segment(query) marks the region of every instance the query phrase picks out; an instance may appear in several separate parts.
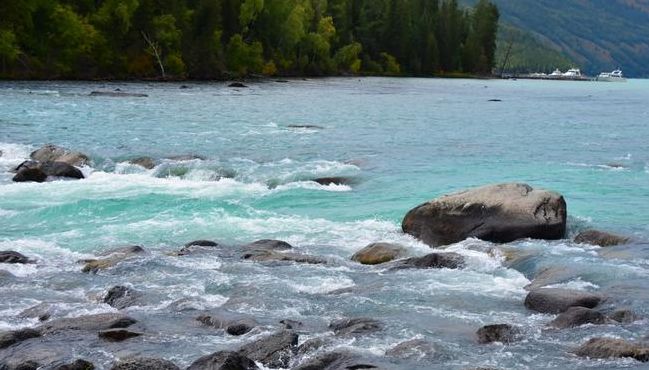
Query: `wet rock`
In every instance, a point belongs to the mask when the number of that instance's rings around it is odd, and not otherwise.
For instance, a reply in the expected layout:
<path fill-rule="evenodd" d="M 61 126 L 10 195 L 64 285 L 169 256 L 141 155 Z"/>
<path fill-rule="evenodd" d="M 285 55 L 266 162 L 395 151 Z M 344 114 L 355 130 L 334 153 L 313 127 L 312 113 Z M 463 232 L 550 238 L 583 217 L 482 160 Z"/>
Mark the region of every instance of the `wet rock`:
<path fill-rule="evenodd" d="M 490 99 L 487 101 L 492 102 L 502 102 L 502 100 L 500 99 Z"/>
<path fill-rule="evenodd" d="M 302 355 L 314 352 L 328 344 L 330 341 L 325 338 L 320 337 L 316 337 L 307 340 L 299 346 L 298 345 L 297 354 Z"/>
<path fill-rule="evenodd" d="M 93 91 L 88 95 L 95 97 L 148 97 L 148 95 L 147 94 L 139 93 L 133 93 L 118 91 Z"/>
<path fill-rule="evenodd" d="M 649 361 L 649 347 L 639 344 L 635 344 L 624 340 L 611 338 L 592 338 L 577 349 L 576 348 L 575 354 L 582 357 L 597 358 L 631 358 L 643 362 Z"/>
<path fill-rule="evenodd" d="M 403 220 L 402 227 L 404 232 L 412 235 L 433 247 L 446 245 L 458 242 L 470 237 L 501 243 L 509 242 L 523 238 L 548 239 L 561 239 L 565 235 L 567 210 L 564 198 L 557 193 L 533 188 L 525 184 L 511 183 L 507 184 L 491 185 L 443 196 L 423 204 L 409 211 Z"/>
<path fill-rule="evenodd" d="M 383 327 L 382 323 L 374 319 L 361 317 L 359 318 L 350 318 L 335 320 L 330 323 L 329 327 L 335 334 L 340 336 L 365 334 L 375 332 L 381 330 Z"/>
<path fill-rule="evenodd" d="M 391 261 L 395 259 L 404 257 L 407 253 L 407 248 L 397 244 L 378 242 L 380 243 L 374 243 L 369 245 L 355 253 L 351 258 L 354 261 L 367 265 L 375 265 Z"/>
<path fill-rule="evenodd" d="M 124 329 L 117 328 L 115 329 L 100 330 L 98 333 L 99 338 L 112 342 L 120 342 L 132 338 L 137 337 L 142 335 L 142 333 L 134 332 Z"/>
<path fill-rule="evenodd" d="M 120 361 L 111 368 L 111 370 L 180 370 L 178 366 L 171 362 L 166 360 L 154 358 L 149 358 L 142 357 L 138 358 L 134 358 L 122 360 Z"/>
<path fill-rule="evenodd" d="M 249 358 L 244 356 L 237 352 L 227 351 L 222 351 L 201 357 L 192 363 L 186 370 L 257 370 L 260 368 Z"/>
<path fill-rule="evenodd" d="M 592 229 L 580 232 L 574 239 L 575 243 L 595 245 L 602 247 L 606 247 L 629 243 L 630 238 L 610 233 Z"/>
<path fill-rule="evenodd" d="M 110 289 L 104 297 L 103 302 L 108 304 L 113 307 L 118 309 L 122 309 L 131 306 L 135 304 L 137 299 L 141 294 L 133 289 L 125 286 L 115 286 Z"/>
<path fill-rule="evenodd" d="M 145 250 L 139 246 L 128 246 L 115 249 L 102 254 L 105 258 L 98 259 L 84 260 L 85 264 L 81 271 L 88 273 L 95 273 L 101 270 L 107 269 L 125 260 L 145 253 Z"/>
<path fill-rule="evenodd" d="M 482 344 L 493 343 L 491 342 L 511 343 L 516 340 L 516 336 L 519 332 L 519 329 L 508 324 L 495 324 L 493 325 L 487 325 L 480 328 L 477 333 L 478 342 Z"/>
<path fill-rule="evenodd" d="M 247 333 L 258 325 L 254 319 L 223 310 L 215 312 L 198 316 L 196 320 L 202 323 L 202 324 L 214 327 L 218 329 L 224 329 L 229 335 L 239 336 Z"/>
<path fill-rule="evenodd" d="M 571 307 L 578 307 L 595 308 L 603 299 L 600 295 L 581 291 L 555 288 L 541 288 L 530 291 L 527 296 L 524 303 L 528 309 L 543 313 L 561 313 L 566 311 Z"/>
<path fill-rule="evenodd" d="M 635 312 L 631 310 L 627 309 L 618 309 L 609 314 L 608 317 L 610 319 L 620 323 L 631 323 L 639 319 L 639 318 Z"/>
<path fill-rule="evenodd" d="M 206 240 L 196 240 L 186 244 L 181 250 L 176 253 L 176 255 L 181 256 L 188 255 L 200 250 L 219 247 L 220 245 L 214 241 Z"/>
<path fill-rule="evenodd" d="M 72 166 L 80 166 L 87 165 L 90 160 L 88 156 L 80 152 L 70 150 L 59 146 L 48 144 L 31 153 L 30 158 L 39 162 L 62 162 Z"/>
<path fill-rule="evenodd" d="M 203 156 L 191 154 L 187 154 L 185 155 L 179 155 L 167 157 L 169 160 L 181 162 L 186 161 L 200 160 L 204 160 L 207 159 Z"/>
<path fill-rule="evenodd" d="M 266 251 L 283 251 L 288 250 L 293 248 L 289 243 L 279 240 L 262 239 L 249 244 L 242 247 L 243 250 L 247 252 L 257 251 L 261 250 Z"/>
<path fill-rule="evenodd" d="M 82 359 L 78 359 L 78 360 L 68 364 L 61 365 L 52 369 L 53 370 L 94 370 L 95 368 L 94 364 L 88 361 Z"/>
<path fill-rule="evenodd" d="M 0 349 L 5 348 L 28 339 L 40 337 L 41 333 L 37 330 L 27 328 L 10 331 L 0 332 Z"/>
<path fill-rule="evenodd" d="M 299 321 L 288 319 L 282 319 L 284 320 L 280 320 L 280 324 L 282 324 L 285 330 L 286 329 L 293 330 L 301 328 L 303 325 L 303 323 Z"/>
<path fill-rule="evenodd" d="M 567 282 L 578 277 L 581 271 L 567 266 L 550 266 L 539 270 L 534 276 L 530 284 L 524 287 L 527 290 L 532 290 L 544 287 L 544 286 Z"/>
<path fill-rule="evenodd" d="M 142 156 L 144 157 L 139 157 L 129 160 L 129 163 L 132 164 L 140 166 L 146 169 L 153 169 L 155 166 L 155 161 L 150 157 Z"/>
<path fill-rule="evenodd" d="M 288 367 L 289 362 L 292 357 L 296 353 L 298 340 L 298 335 L 291 331 L 283 330 L 242 346 L 238 353 L 253 360 L 261 363 L 270 368 L 284 368 Z"/>
<path fill-rule="evenodd" d="M 433 357 L 438 351 L 436 347 L 431 343 L 427 341 L 419 339 L 413 339 L 400 343 L 386 351 L 386 355 L 388 356 L 405 359 L 418 359 L 426 357 Z"/>
<path fill-rule="evenodd" d="M 554 320 L 549 323 L 549 325 L 558 328 L 567 328 L 576 327 L 587 324 L 604 324 L 606 321 L 606 317 L 600 312 L 584 307 L 570 307 L 568 310 L 558 315 Z"/>
<path fill-rule="evenodd" d="M 47 174 L 39 168 L 21 168 L 17 173 L 12 179 L 12 181 L 17 182 L 36 182 L 40 183 L 45 182 L 47 178 Z"/>
<path fill-rule="evenodd" d="M 349 185 L 353 184 L 354 180 L 352 178 L 346 177 L 322 177 L 320 178 L 316 178 L 311 181 L 313 181 L 321 185 Z"/>
<path fill-rule="evenodd" d="M 33 168 L 38 168 L 40 167 L 40 163 L 36 161 L 31 160 L 27 160 L 18 165 L 12 172 L 18 172 L 21 170 L 30 168 L 35 169 Z"/>
<path fill-rule="evenodd" d="M 342 350 L 330 352 L 318 356 L 305 362 L 292 369 L 295 370 L 338 370 L 361 369 L 378 369 L 378 367 L 369 363 L 367 363 L 350 352 Z"/>
<path fill-rule="evenodd" d="M 84 177 L 83 173 L 80 170 L 73 166 L 64 162 L 57 162 L 45 162 L 41 163 L 40 168 L 47 176 L 58 177 L 62 177 L 78 179 L 83 179 Z"/>
<path fill-rule="evenodd" d="M 459 254 L 452 252 L 447 252 L 445 253 L 433 253 L 420 257 L 414 257 L 396 261 L 391 269 L 396 270 L 413 268 L 422 269 L 435 268 L 439 269 L 441 268 L 456 269 L 464 266 L 464 257 Z"/>
<path fill-rule="evenodd" d="M 47 321 L 51 316 L 53 312 L 53 309 L 51 305 L 47 303 L 40 303 L 40 304 L 33 306 L 22 311 L 18 316 L 21 318 L 38 318 L 40 322 Z"/>
<path fill-rule="evenodd" d="M 0 363 L 0 369 L 5 370 L 36 370 L 40 368 L 41 366 L 38 362 L 29 360 L 28 361 L 22 362 L 18 364 L 10 366 L 8 366 L 5 364 Z"/>
<path fill-rule="evenodd" d="M 94 331 L 104 330 L 116 328 L 125 328 L 130 326 L 137 322 L 135 319 L 119 313 L 102 313 L 69 318 L 65 318 L 53 320 L 37 328 L 41 333 L 46 334 L 69 330 Z"/>
<path fill-rule="evenodd" d="M 32 263 L 32 261 L 21 253 L 13 251 L 0 251 L 0 263 L 15 264 L 25 264 Z"/>
<path fill-rule="evenodd" d="M 245 88 L 249 87 L 240 82 L 233 82 L 229 84 L 228 87 L 235 88 Z"/>
<path fill-rule="evenodd" d="M 245 253 L 242 258 L 247 260 L 259 262 L 290 262 L 312 264 L 326 264 L 326 260 L 320 257 L 297 253 L 269 251 L 254 251 Z"/>

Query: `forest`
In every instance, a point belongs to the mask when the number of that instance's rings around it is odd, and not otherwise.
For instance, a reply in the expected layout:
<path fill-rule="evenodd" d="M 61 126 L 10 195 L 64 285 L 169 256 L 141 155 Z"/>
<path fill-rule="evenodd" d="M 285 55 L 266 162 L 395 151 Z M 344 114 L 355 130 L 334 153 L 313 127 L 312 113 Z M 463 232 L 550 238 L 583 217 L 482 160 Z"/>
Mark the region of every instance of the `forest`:
<path fill-rule="evenodd" d="M 452 75 L 490 75 L 494 66 L 499 14 L 497 7 L 488 0 L 479 0 L 473 8 L 462 7 L 456 0 L 0 0 L 0 79 L 224 79 L 251 76 L 316 76 L 349 75 L 416 76 Z"/>

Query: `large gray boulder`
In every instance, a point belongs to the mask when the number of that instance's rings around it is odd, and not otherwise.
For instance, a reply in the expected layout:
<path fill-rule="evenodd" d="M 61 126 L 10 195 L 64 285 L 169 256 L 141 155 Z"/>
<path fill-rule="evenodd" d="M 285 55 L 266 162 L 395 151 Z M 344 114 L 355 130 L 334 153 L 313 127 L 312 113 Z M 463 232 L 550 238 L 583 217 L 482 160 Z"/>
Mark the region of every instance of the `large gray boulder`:
<path fill-rule="evenodd" d="M 70 150 L 59 146 L 48 144 L 31 153 L 30 157 L 35 161 L 44 162 L 63 162 L 73 166 L 82 166 L 89 163 L 89 157 L 81 152 Z"/>
<path fill-rule="evenodd" d="M 258 370 L 259 368 L 252 360 L 236 352 L 230 351 L 221 351 L 201 357 L 192 363 L 186 370 Z"/>
<path fill-rule="evenodd" d="M 553 321 L 549 323 L 550 326 L 558 328 L 569 328 L 576 327 L 587 324 L 603 324 L 607 322 L 606 317 L 602 313 L 585 307 L 575 306 L 576 307 L 571 307 L 566 311 L 558 315 Z"/>
<path fill-rule="evenodd" d="M 297 353 L 298 335 L 291 331 L 283 330 L 242 346 L 238 353 L 243 356 L 259 362 L 270 368 L 284 368 L 288 367 L 289 361 Z"/>
<path fill-rule="evenodd" d="M 524 303 L 528 309 L 543 313 L 551 313 L 555 314 L 564 312 L 573 307 L 595 308 L 603 299 L 601 295 L 576 290 L 553 288 L 541 288 L 530 291 L 527 296 Z"/>
<path fill-rule="evenodd" d="M 540 189 L 534 189 L 527 184 L 507 183 L 476 188 L 461 192 L 443 196 L 418 206 L 408 212 L 402 222 L 403 231 L 416 237 L 432 247 L 436 247 L 455 243 L 470 237 L 501 243 L 509 242 L 523 238 L 548 239 L 552 240 L 563 238 L 565 234 L 567 213 L 565 200 L 560 194 Z"/>

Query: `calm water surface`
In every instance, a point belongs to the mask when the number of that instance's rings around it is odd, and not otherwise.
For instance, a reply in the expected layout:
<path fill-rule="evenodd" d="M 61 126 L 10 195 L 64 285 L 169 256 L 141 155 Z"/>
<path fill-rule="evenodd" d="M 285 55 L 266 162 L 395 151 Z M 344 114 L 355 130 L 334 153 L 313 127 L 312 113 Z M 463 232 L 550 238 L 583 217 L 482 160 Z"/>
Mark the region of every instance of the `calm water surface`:
<path fill-rule="evenodd" d="M 39 260 L 36 265 L 0 265 L 19 278 L 0 283 L 0 330 L 36 325 L 36 321 L 16 317 L 22 310 L 42 302 L 53 304 L 59 317 L 115 310 L 98 299 L 111 285 L 126 284 L 146 293 L 145 302 L 125 311 L 146 324 L 146 335 L 121 344 L 75 343 L 73 357 L 92 358 L 101 369 L 126 355 L 162 356 L 184 366 L 203 354 L 238 346 L 275 329 L 278 320 L 288 318 L 306 323 L 300 341 L 315 337 L 332 337 L 326 326 L 331 319 L 368 315 L 386 324 L 382 332 L 352 339 L 333 339 L 328 349 L 343 347 L 393 369 L 465 368 L 471 366 L 525 369 L 552 368 L 633 368 L 642 366 L 633 360 L 584 360 L 569 352 L 592 336 L 613 336 L 631 340 L 644 339 L 649 325 L 645 319 L 626 325 L 587 326 L 559 331 L 544 327 L 554 316 L 529 313 L 522 304 L 531 276 L 548 266 L 569 271 L 552 285 L 600 292 L 610 297 L 603 308 L 628 307 L 649 318 L 649 247 L 643 243 L 649 236 L 649 81 L 632 80 L 625 84 L 584 82 L 364 78 L 252 83 L 248 89 L 231 89 L 222 84 L 181 84 L 0 82 L 0 250 L 15 250 Z M 608 252 L 565 241 L 550 242 L 523 240 L 511 245 L 535 257 L 513 269 L 485 242 L 470 239 L 447 248 L 467 256 L 468 266 L 461 270 L 405 271 L 394 273 L 353 264 L 348 257 L 370 242 L 389 241 L 406 245 L 413 256 L 428 253 L 430 248 L 400 233 L 400 221 L 409 209 L 433 197 L 474 186 L 513 180 L 561 192 L 568 202 L 570 235 L 590 226 L 628 235 L 640 242 Z M 211 239 L 232 247 L 263 238 L 285 239 L 302 252 L 323 256 L 330 262 L 325 266 L 265 265 L 203 254 L 181 258 L 166 255 L 193 239 Z M 10 169 L 29 157 L 30 152 L 48 142 L 85 152 L 93 158 L 86 180 L 12 184 Z M 243 337 L 232 337 L 201 327 L 167 307 L 184 298 L 200 311 L 222 307 L 255 317 L 262 326 Z M 125 244 L 140 244 L 150 251 L 147 256 L 93 276 L 82 274 L 76 260 Z M 473 334 L 481 325 L 504 322 L 521 326 L 525 339 L 512 345 L 477 345 Z M 430 342 L 435 351 L 408 359 L 384 357 L 385 350 L 413 338 Z M 149 94 L 146 98 L 90 97 L 91 90 L 117 90 Z M 158 165 L 150 171 L 127 163 L 127 159 L 144 155 L 156 158 Z M 319 185 L 310 179 L 342 175 L 354 179 L 350 185 Z M 205 159 L 172 162 L 164 157 L 191 154 Z M 347 287 L 352 293 L 330 294 Z"/>

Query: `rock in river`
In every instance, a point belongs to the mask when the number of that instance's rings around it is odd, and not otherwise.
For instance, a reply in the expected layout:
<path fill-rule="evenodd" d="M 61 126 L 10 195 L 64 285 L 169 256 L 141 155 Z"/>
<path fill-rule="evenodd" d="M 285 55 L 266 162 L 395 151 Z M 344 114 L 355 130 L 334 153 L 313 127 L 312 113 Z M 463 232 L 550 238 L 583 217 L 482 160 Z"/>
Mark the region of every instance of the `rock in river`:
<path fill-rule="evenodd" d="M 82 359 L 78 359 L 71 363 L 62 365 L 59 366 L 54 368 L 53 370 L 94 370 L 95 368 L 94 364 L 88 361 Z"/>
<path fill-rule="evenodd" d="M 103 300 L 103 302 L 108 304 L 113 307 L 118 309 L 122 309 L 130 306 L 134 304 L 136 300 L 141 294 L 133 289 L 125 286 L 115 286 L 109 289 Z"/>
<path fill-rule="evenodd" d="M 155 162 L 152 158 L 144 156 L 143 157 L 139 157 L 129 160 L 129 163 L 140 166 L 146 169 L 153 169 L 155 166 Z"/>
<path fill-rule="evenodd" d="M 518 328 L 512 326 L 508 324 L 494 324 L 492 325 L 487 325 L 480 328 L 476 333 L 479 343 L 485 344 L 495 342 L 508 343 L 515 342 L 516 336 L 519 332 Z"/>
<path fill-rule="evenodd" d="M 133 358 L 120 361 L 111 368 L 111 370 L 180 370 L 178 366 L 169 361 L 161 359 L 153 358 L 148 358 L 140 357 L 138 358 Z"/>
<path fill-rule="evenodd" d="M 39 337 L 42 335 L 39 331 L 32 329 L 19 329 L 11 331 L 4 332 L 0 332 L 0 349 L 5 348 L 28 339 Z"/>
<path fill-rule="evenodd" d="M 587 324 L 604 324 L 606 321 L 606 317 L 600 312 L 584 307 L 575 306 L 577 307 L 571 307 L 566 311 L 558 315 L 549 325 L 558 328 L 567 328 L 576 327 Z"/>
<path fill-rule="evenodd" d="M 575 243 L 596 245 L 602 247 L 606 247 L 629 243 L 630 238 L 610 233 L 591 229 L 580 232 L 574 239 Z"/>
<path fill-rule="evenodd" d="M 354 261 L 367 265 L 375 265 L 391 261 L 398 258 L 404 257 L 407 253 L 406 248 L 397 244 L 378 242 L 380 243 L 374 243 L 369 245 L 355 253 L 351 258 Z"/>
<path fill-rule="evenodd" d="M 347 351 L 341 350 L 325 353 L 314 358 L 308 360 L 296 367 L 292 370 L 337 370 L 360 369 L 378 369 L 378 367 L 360 359 L 359 357 Z"/>
<path fill-rule="evenodd" d="M 283 330 L 265 337 L 245 345 L 239 350 L 239 354 L 261 363 L 270 368 L 284 368 L 288 367 L 289 362 L 292 357 L 297 352 L 298 335 L 291 331 L 287 330 Z"/>
<path fill-rule="evenodd" d="M 237 352 L 227 351 L 222 351 L 201 357 L 192 363 L 186 370 L 257 370 L 259 369 L 255 362 Z"/>
<path fill-rule="evenodd" d="M 359 317 L 361 318 L 350 318 L 335 320 L 330 323 L 329 328 L 337 335 L 353 335 L 371 333 L 381 330 L 384 326 L 379 321 L 369 318 Z"/>
<path fill-rule="evenodd" d="M 21 253 L 13 251 L 0 251 L 0 263 L 17 264 L 24 264 L 31 263 L 32 261 Z"/>
<path fill-rule="evenodd" d="M 88 273 L 95 273 L 101 270 L 109 268 L 114 266 L 120 262 L 133 257 L 144 254 L 145 250 L 139 246 L 128 246 L 111 250 L 102 254 L 103 258 L 98 259 L 82 260 L 85 264 L 81 271 Z"/>
<path fill-rule="evenodd" d="M 41 163 L 40 168 L 47 176 L 60 177 L 72 178 L 77 179 L 83 179 L 84 177 L 83 173 L 75 167 L 65 162 L 56 161 L 54 162 L 45 162 Z"/>
<path fill-rule="evenodd" d="M 95 331 L 117 328 L 126 328 L 136 323 L 136 320 L 124 315 L 116 313 L 102 313 L 69 318 L 63 318 L 51 321 L 38 327 L 37 330 L 44 334 L 49 334 L 62 331 L 70 330 Z"/>
<path fill-rule="evenodd" d="M 70 150 L 59 146 L 48 144 L 30 154 L 31 159 L 41 162 L 62 162 L 74 166 L 82 166 L 89 163 L 89 157 L 81 152 Z"/>
<path fill-rule="evenodd" d="M 474 237 L 484 240 L 501 243 L 513 241 L 520 238 L 557 239 L 563 238 L 566 230 L 566 219 L 567 213 L 565 199 L 557 193 L 533 188 L 525 184 L 509 183 L 481 187 L 440 197 L 410 210 L 402 221 L 402 228 L 404 232 L 412 235 L 433 247 L 446 245 L 458 242 L 470 237 Z"/>
<path fill-rule="evenodd" d="M 39 168 L 21 168 L 17 173 L 12 179 L 12 181 L 17 182 L 36 182 L 40 183 L 45 182 L 47 178 L 47 174 Z"/>
<path fill-rule="evenodd" d="M 211 326 L 220 329 L 224 329 L 228 334 L 236 336 L 242 335 L 253 329 L 257 324 L 255 320 L 248 317 L 224 310 L 221 310 L 212 312 L 198 316 L 196 319 L 205 325 Z"/>
<path fill-rule="evenodd" d="M 571 307 L 578 307 L 595 308 L 603 299 L 600 295 L 581 291 L 556 288 L 541 288 L 530 291 L 527 296 L 524 303 L 528 309 L 543 313 L 561 313 L 566 311 Z"/>
<path fill-rule="evenodd" d="M 643 362 L 649 361 L 649 347 L 640 344 L 636 344 L 619 339 L 609 338 L 592 338 L 581 346 L 575 351 L 575 354 L 582 357 L 597 358 L 631 358 Z"/>
<path fill-rule="evenodd" d="M 401 260 L 394 262 L 394 266 L 390 270 L 396 270 L 412 268 L 424 269 L 433 268 L 439 269 L 442 268 L 454 269 L 461 268 L 464 264 L 464 257 L 458 253 L 450 252 L 443 253 L 433 253 L 420 257 L 414 257 Z"/>
<path fill-rule="evenodd" d="M 265 262 L 280 261 L 301 263 L 316 264 L 323 264 L 327 261 L 319 257 L 299 253 L 291 252 L 292 246 L 284 241 L 263 239 L 256 241 L 243 247 L 243 252 L 242 259 L 260 262 Z"/>

